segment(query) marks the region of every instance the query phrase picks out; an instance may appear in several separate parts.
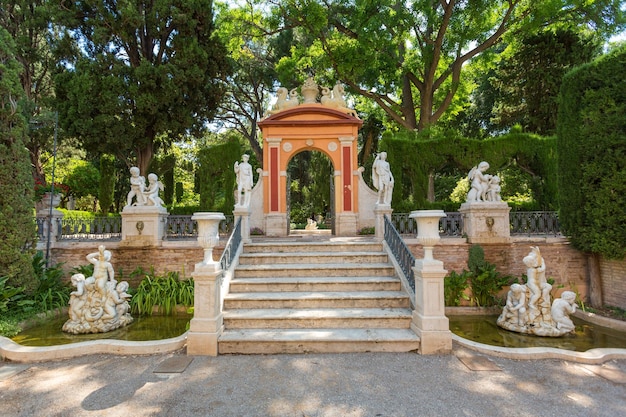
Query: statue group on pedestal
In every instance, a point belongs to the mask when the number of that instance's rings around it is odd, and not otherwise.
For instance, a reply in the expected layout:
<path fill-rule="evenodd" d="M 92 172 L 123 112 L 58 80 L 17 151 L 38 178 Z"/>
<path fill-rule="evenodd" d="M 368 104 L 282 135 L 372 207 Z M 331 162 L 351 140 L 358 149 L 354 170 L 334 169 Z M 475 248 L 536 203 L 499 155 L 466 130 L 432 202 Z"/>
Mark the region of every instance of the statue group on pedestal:
<path fill-rule="evenodd" d="M 479 165 L 472 168 L 468 174 L 468 178 L 470 182 L 470 188 L 466 200 L 468 203 L 475 202 L 500 202 L 501 200 L 500 191 L 501 193 L 500 178 L 496 175 L 485 174 L 489 167 L 489 163 L 482 161 Z"/>
<path fill-rule="evenodd" d="M 160 197 L 159 192 L 164 190 L 163 184 L 158 180 L 158 176 L 156 174 L 152 173 L 148 175 L 148 183 L 146 186 L 145 178 L 140 175 L 140 171 L 138 167 L 130 167 L 130 190 L 127 196 L 127 203 L 126 207 L 137 206 L 151 206 L 162 207 L 164 203 Z M 135 201 L 133 204 L 133 198 Z"/>
<path fill-rule="evenodd" d="M 71 278 L 72 285 L 77 288 L 70 294 L 69 309 L 69 318 L 63 326 L 63 331 L 74 334 L 95 333 L 107 332 L 129 324 L 134 320 L 129 312 L 130 306 L 128 301 L 131 297 L 127 292 L 129 286 L 126 281 L 117 282 L 114 277 L 114 271 L 110 262 L 112 253 L 100 245 L 97 252 L 87 254 L 87 260 L 94 265 L 93 275 L 85 278 L 84 274 L 74 274 Z"/>
<path fill-rule="evenodd" d="M 558 299 L 551 303 L 550 294 L 552 287 L 546 280 L 546 265 L 538 247 L 531 247 L 530 253 L 522 260 L 527 268 L 527 284 L 513 284 L 508 292 L 505 306 L 497 321 L 498 326 L 515 332 L 543 336 L 560 336 L 574 331 L 575 327 L 569 315 L 576 311 L 577 306 L 575 302 L 576 294 L 570 291 L 564 291 Z"/>

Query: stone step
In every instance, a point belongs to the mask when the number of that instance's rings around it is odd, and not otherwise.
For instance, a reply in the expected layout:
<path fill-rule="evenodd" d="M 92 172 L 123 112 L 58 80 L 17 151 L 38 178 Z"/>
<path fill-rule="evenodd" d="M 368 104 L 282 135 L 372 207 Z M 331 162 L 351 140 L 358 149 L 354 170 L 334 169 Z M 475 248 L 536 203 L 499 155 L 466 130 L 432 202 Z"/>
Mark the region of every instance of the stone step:
<path fill-rule="evenodd" d="M 369 308 L 335 309 L 314 308 L 309 309 L 241 309 L 225 311 L 223 316 L 226 329 L 290 329 L 315 328 L 409 328 L 412 317 L 411 309 L 404 308 Z"/>
<path fill-rule="evenodd" d="M 224 299 L 224 309 L 275 308 L 408 308 L 410 304 L 408 295 L 401 291 L 364 291 L 362 292 L 269 292 L 245 293 L 228 293 Z"/>
<path fill-rule="evenodd" d="M 270 264 L 260 265 L 238 265 L 234 274 L 235 278 L 266 277 L 309 277 L 313 276 L 330 277 L 361 276 L 394 276 L 395 272 L 394 268 L 391 264 L 387 263 L 355 264 L 344 263 L 334 264 L 306 264 L 278 264 L 274 265 Z"/>
<path fill-rule="evenodd" d="M 383 246 L 381 243 L 369 240 L 358 242 L 307 242 L 288 241 L 268 242 L 245 244 L 243 254 L 258 253 L 287 253 L 300 252 L 300 253 L 325 252 L 383 252 Z"/>
<path fill-rule="evenodd" d="M 361 252 L 363 251 L 347 252 L 338 251 L 334 252 L 310 252 L 261 253 L 244 253 L 239 256 L 239 265 L 279 264 L 304 263 L 310 264 L 363 263 L 384 263 L 388 262 L 388 255 L 383 252 Z"/>
<path fill-rule="evenodd" d="M 358 352 L 404 352 L 417 351 L 421 345 L 419 339 L 411 329 L 357 329 L 348 328 L 344 329 L 245 329 L 225 330 L 219 338 L 218 343 L 219 354 L 267 354 L 290 353 L 335 353 Z"/>
<path fill-rule="evenodd" d="M 277 292 L 300 291 L 373 291 L 397 291 L 401 290 L 401 284 L 397 277 L 383 277 L 276 277 L 264 277 L 238 278 L 231 281 L 230 288 L 230 293 L 253 292 L 266 292 L 273 291 Z"/>

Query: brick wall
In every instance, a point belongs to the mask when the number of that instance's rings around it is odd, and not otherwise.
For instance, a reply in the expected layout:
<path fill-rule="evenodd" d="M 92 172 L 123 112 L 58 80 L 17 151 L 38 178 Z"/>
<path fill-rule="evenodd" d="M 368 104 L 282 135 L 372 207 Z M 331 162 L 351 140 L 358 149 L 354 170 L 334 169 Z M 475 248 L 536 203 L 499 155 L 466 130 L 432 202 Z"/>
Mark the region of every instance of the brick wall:
<path fill-rule="evenodd" d="M 588 285 L 586 277 L 587 263 L 584 254 L 571 247 L 567 239 L 555 238 L 512 238 L 510 243 L 504 244 L 481 244 L 485 254 L 485 259 L 496 266 L 497 271 L 502 273 L 520 277 L 527 271 L 522 259 L 530 252 L 530 246 L 538 246 L 546 263 L 546 276 L 555 280 L 553 295 L 559 296 L 562 291 L 569 290 L 579 293 L 582 298 L 586 300 L 588 296 Z M 467 263 L 470 244 L 466 243 L 465 239 L 453 238 L 443 238 L 433 251 L 434 258 L 443 261 L 445 270 L 460 272 L 464 269 L 468 269 Z M 423 257 L 423 249 L 415 239 L 406 239 L 407 246 L 417 258 Z"/>
<path fill-rule="evenodd" d="M 600 264 L 600 268 L 602 279 L 602 284 L 603 302 L 605 305 L 618 307 L 626 309 L 626 260 L 616 261 L 618 260 L 609 260 L 601 259 Z"/>
<path fill-rule="evenodd" d="M 181 277 L 191 277 L 195 264 L 203 260 L 203 249 L 198 246 L 196 242 L 169 243 L 161 247 L 121 247 L 119 242 L 104 243 L 106 249 L 111 251 L 112 255 L 111 262 L 116 273 L 116 279 L 128 281 L 132 288 L 139 284 L 140 279 L 130 279 L 129 274 L 139 266 L 148 271 L 153 267 L 156 274 L 174 271 L 179 273 Z M 92 252 L 97 252 L 97 242 L 73 242 L 69 243 L 57 243 L 51 251 L 51 257 L 54 263 L 63 263 L 63 269 L 68 280 L 71 275 L 71 269 L 78 266 L 90 264 L 85 257 Z M 213 251 L 213 259 L 219 259 L 223 250 L 223 246 L 218 246 Z"/>

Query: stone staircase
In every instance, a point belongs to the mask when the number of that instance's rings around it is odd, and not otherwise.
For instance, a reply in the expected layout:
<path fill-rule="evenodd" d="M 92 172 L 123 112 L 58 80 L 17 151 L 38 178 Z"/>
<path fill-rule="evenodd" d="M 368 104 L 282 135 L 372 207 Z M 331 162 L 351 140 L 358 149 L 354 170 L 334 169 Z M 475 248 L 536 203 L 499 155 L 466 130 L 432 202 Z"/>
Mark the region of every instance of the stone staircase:
<path fill-rule="evenodd" d="M 336 241 L 289 241 L 253 243 L 245 246 L 224 301 L 224 331 L 219 339 L 219 353 L 256 354 L 326 352 L 359 352 L 378 351 L 401 352 L 418 350 L 420 344 L 419 339 L 410 328 L 412 312 L 408 295 L 402 290 L 400 281 L 380 243 L 355 238 Z"/>

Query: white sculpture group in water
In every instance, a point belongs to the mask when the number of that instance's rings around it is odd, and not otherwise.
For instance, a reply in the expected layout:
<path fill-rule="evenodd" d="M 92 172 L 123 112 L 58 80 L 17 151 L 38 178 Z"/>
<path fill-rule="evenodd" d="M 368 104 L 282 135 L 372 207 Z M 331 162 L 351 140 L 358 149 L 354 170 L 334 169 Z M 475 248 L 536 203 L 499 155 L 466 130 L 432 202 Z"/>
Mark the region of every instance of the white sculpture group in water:
<path fill-rule="evenodd" d="M 87 255 L 87 260 L 94 265 L 92 276 L 85 278 L 84 274 L 74 274 L 71 278 L 72 285 L 77 288 L 70 294 L 69 309 L 69 319 L 63 325 L 63 331 L 74 334 L 95 333 L 104 333 L 130 324 L 133 320 L 129 312 L 130 306 L 128 301 L 131 297 L 127 292 L 129 286 L 126 281 L 117 282 L 114 277 L 114 272 L 111 262 L 111 252 L 101 245 L 96 252 Z"/>
<path fill-rule="evenodd" d="M 250 205 L 251 192 L 253 185 L 253 172 L 252 167 L 249 163 L 249 155 L 245 154 L 242 157 L 242 162 L 240 163 L 236 161 L 234 165 L 234 171 L 236 175 L 237 189 L 237 199 L 236 206 L 241 207 L 249 207 Z"/>
<path fill-rule="evenodd" d="M 303 98 L 303 102 L 301 102 L 296 88 L 289 90 L 283 86 L 277 89 L 277 100 L 275 104 L 267 113 L 271 115 L 293 108 L 301 104 L 310 104 L 317 103 L 317 98 L 320 93 L 320 89 L 312 78 L 308 78 L 301 88 Z M 320 103 L 324 106 L 338 110 L 342 112 L 358 118 L 357 112 L 353 109 L 349 108 L 344 98 L 345 91 L 343 85 L 338 81 L 335 86 L 331 89 L 327 87 L 321 87 L 321 94 Z"/>
<path fill-rule="evenodd" d="M 498 326 L 515 332 L 543 336 L 557 337 L 574 331 L 576 327 L 568 315 L 575 313 L 577 306 L 575 302 L 576 294 L 571 291 L 564 291 L 560 298 L 551 303 L 550 294 L 552 287 L 546 280 L 546 265 L 538 247 L 531 247 L 530 253 L 522 260 L 527 268 L 527 284 L 513 284 L 508 292 L 506 303 L 501 314 L 497 320 Z"/>
<path fill-rule="evenodd" d="M 387 156 L 387 152 L 382 152 L 377 155 L 372 166 L 372 182 L 374 187 L 378 192 L 378 199 L 377 204 L 391 205 L 393 190 L 394 183 L 394 179 L 390 168 L 390 164 L 386 161 Z"/>
<path fill-rule="evenodd" d="M 489 163 L 482 161 L 479 165 L 472 168 L 468 174 L 468 178 L 470 182 L 470 190 L 468 193 L 466 201 L 469 203 L 476 202 L 500 202 L 501 200 L 500 191 L 501 193 L 500 178 L 496 175 L 492 175 L 484 173 L 489 169 Z"/>
<path fill-rule="evenodd" d="M 164 190 L 163 184 L 158 180 L 158 176 L 156 174 L 152 173 L 148 175 L 148 185 L 146 185 L 145 178 L 140 175 L 140 171 L 138 167 L 130 167 L 130 190 L 127 196 L 127 203 L 126 207 L 137 206 L 151 206 L 162 207 L 164 203 L 160 197 L 159 192 Z M 135 201 L 133 204 L 133 198 Z"/>

